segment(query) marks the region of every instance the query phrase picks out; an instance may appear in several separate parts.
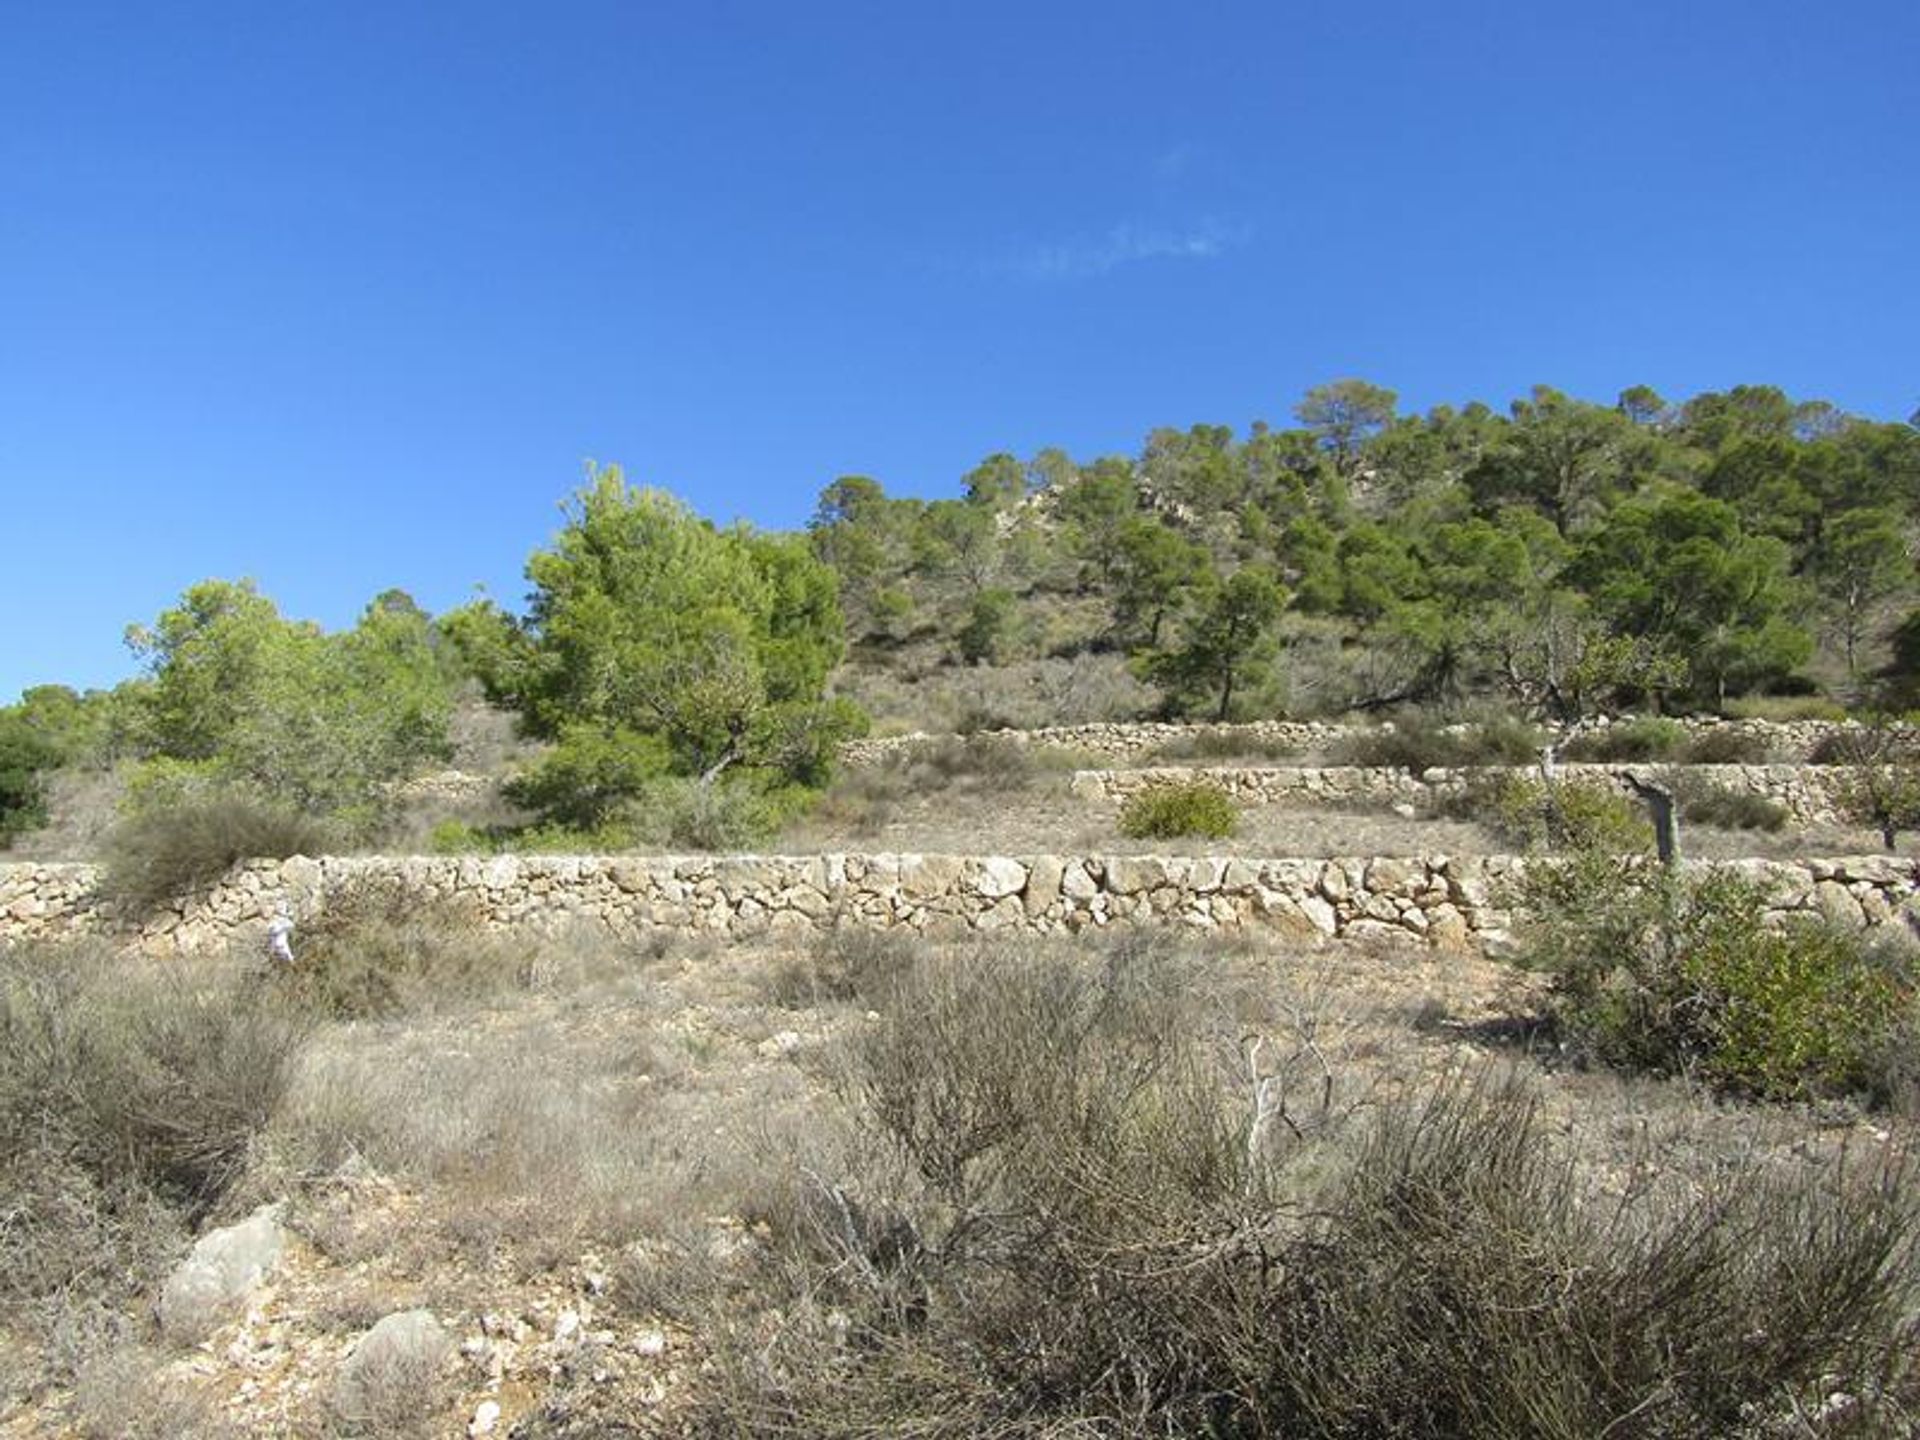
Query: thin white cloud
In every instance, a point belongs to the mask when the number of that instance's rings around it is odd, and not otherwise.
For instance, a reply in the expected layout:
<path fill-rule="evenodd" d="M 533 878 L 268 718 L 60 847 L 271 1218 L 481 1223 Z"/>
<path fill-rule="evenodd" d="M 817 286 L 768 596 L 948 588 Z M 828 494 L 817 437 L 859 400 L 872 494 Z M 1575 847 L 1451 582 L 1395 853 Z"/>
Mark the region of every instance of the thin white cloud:
<path fill-rule="evenodd" d="M 1250 227 L 1208 219 L 1187 228 L 1163 228 L 1122 222 L 1100 235 L 1034 245 L 997 268 L 1036 281 L 1087 279 L 1102 276 L 1127 266 L 1154 261 L 1205 261 L 1215 259 L 1251 239 Z"/>
<path fill-rule="evenodd" d="M 1149 164 L 1153 180 L 1163 186 L 1179 180 L 1184 177 L 1200 157 L 1201 151 L 1197 146 L 1183 143 L 1171 146 L 1154 156 Z"/>

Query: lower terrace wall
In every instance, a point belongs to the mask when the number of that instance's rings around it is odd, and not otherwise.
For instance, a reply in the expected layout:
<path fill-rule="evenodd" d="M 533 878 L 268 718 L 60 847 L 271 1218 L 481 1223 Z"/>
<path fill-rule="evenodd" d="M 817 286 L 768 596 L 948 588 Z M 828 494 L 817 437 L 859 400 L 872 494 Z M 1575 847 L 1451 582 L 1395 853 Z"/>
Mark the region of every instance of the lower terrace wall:
<path fill-rule="evenodd" d="M 667 927 L 745 936 L 847 925 L 942 935 L 995 930 L 1055 933 L 1134 922 L 1174 922 L 1207 929 L 1259 927 L 1300 939 L 1405 940 L 1461 951 L 1499 945 L 1508 937 L 1507 886 L 1526 862 L 1510 857 L 1256 858 L 1252 857 L 857 855 L 697 856 L 300 857 L 243 864 L 217 885 L 136 926 L 117 919 L 96 901 L 94 867 L 75 864 L 0 865 L 0 942 L 105 933 L 156 952 L 193 952 L 263 944 L 266 922 L 282 907 L 297 921 L 323 911 L 331 895 L 368 880 L 399 884 L 425 902 L 456 902 L 489 928 L 555 931 L 585 923 L 630 936 Z M 1920 925 L 1920 864 L 1906 858 L 1870 856 L 1789 862 L 1738 861 L 1727 866 L 1773 887 L 1777 914 L 1820 914 L 1850 926 Z"/>
<path fill-rule="evenodd" d="M 1071 779 L 1071 792 L 1082 799 L 1119 801 L 1152 787 L 1201 780 L 1210 781 L 1242 801 L 1253 804 L 1304 801 L 1323 803 L 1429 803 L 1504 773 L 1538 779 L 1538 769 L 1434 768 L 1415 776 L 1403 768 L 1346 766 L 1310 767 L 1177 767 L 1077 771 Z M 1838 824 L 1840 793 L 1850 776 L 1846 768 L 1785 765 L 1695 765 L 1564 763 L 1556 768 L 1562 780 L 1606 783 L 1626 795 L 1632 795 L 1625 776 L 1688 781 L 1738 793 L 1759 795 L 1784 807 L 1790 820 L 1799 824 Z"/>

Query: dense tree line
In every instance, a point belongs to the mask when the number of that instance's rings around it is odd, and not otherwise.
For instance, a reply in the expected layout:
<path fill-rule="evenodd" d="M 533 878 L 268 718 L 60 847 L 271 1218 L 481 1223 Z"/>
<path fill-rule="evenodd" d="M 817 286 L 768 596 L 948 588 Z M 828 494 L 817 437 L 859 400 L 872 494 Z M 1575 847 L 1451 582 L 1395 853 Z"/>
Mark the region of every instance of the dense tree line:
<path fill-rule="evenodd" d="M 884 666 L 902 645 L 970 666 L 1090 649 L 1119 654 L 1159 692 L 1163 712 L 1208 717 L 1497 699 L 1565 719 L 1623 703 L 1712 709 L 1746 694 L 1825 692 L 1844 702 L 1908 706 L 1920 697 L 1920 621 L 1912 545 L 1920 514 L 1920 423 L 1874 423 L 1758 385 L 1671 403 L 1639 386 L 1606 407 L 1541 387 L 1500 414 L 1481 403 L 1403 416 L 1390 390 L 1344 379 L 1303 396 L 1290 427 L 1154 429 L 1134 456 L 991 455 L 963 477 L 956 498 L 898 499 L 864 476 L 828 484 L 805 536 L 716 527 L 669 494 L 631 487 L 617 469 L 594 470 L 565 507 L 565 528 L 529 560 L 525 614 L 481 602 L 434 620 L 398 590 L 376 597 L 353 629 L 335 634 L 286 618 L 247 581 L 205 580 L 129 637 L 144 673 L 108 693 L 39 686 L 0 712 L 0 841 L 45 819 L 47 777 L 61 765 L 131 763 L 134 804 L 230 789 L 372 833 L 401 778 L 446 755 L 454 694 L 475 676 L 543 747 L 513 792 L 544 823 L 615 840 L 645 816 L 682 816 L 687 839 L 723 842 L 762 831 L 823 783 L 836 744 L 866 719 L 827 690 L 849 640 L 862 664 Z"/>
<path fill-rule="evenodd" d="M 1079 463 L 1052 449 L 1027 462 L 995 454 L 963 479 L 963 499 L 891 499 L 874 479 L 844 476 L 823 490 L 810 530 L 816 553 L 837 571 L 854 635 L 870 652 L 913 638 L 949 636 L 958 660 L 988 663 L 1035 650 L 1048 606 L 1098 600 L 1100 628 L 1068 643 L 1124 650 L 1173 712 L 1221 715 L 1284 704 L 1286 642 L 1315 647 L 1319 708 L 1446 702 L 1481 693 L 1561 717 L 1616 700 L 1710 708 L 1749 693 L 1829 689 L 1845 700 L 1861 697 L 1901 610 L 1915 600 L 1912 537 L 1920 515 L 1920 427 L 1867 421 L 1760 385 L 1670 403 L 1641 386 L 1605 407 L 1542 386 L 1501 414 L 1480 403 L 1402 416 L 1389 389 L 1346 379 L 1312 389 L 1294 409 L 1295 427 L 1155 429 L 1136 455 Z"/>

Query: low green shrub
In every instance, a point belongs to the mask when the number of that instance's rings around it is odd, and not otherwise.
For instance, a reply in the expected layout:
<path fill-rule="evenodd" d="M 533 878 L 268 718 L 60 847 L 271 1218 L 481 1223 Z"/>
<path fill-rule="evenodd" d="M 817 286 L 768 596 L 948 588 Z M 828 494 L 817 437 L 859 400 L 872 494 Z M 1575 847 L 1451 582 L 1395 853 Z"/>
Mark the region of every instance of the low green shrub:
<path fill-rule="evenodd" d="M 1755 765 L 1767 763 L 1770 758 L 1770 746 L 1762 735 L 1729 727 L 1716 727 L 1691 736 L 1680 748 L 1676 758 L 1688 764 L 1726 764 Z"/>
<path fill-rule="evenodd" d="M 1545 737 L 1537 727 L 1507 715 L 1494 715 L 1470 722 L 1450 723 L 1422 712 L 1407 712 L 1396 716 L 1390 724 L 1345 735 L 1334 745 L 1332 759 L 1341 764 L 1404 769 L 1417 775 L 1428 769 L 1525 765 L 1538 761 Z"/>
<path fill-rule="evenodd" d="M 1561 757 L 1567 761 L 1605 763 L 1658 761 L 1672 757 L 1687 740 L 1687 731 L 1679 722 L 1666 717 L 1640 717 L 1628 721 L 1586 731 L 1569 740 L 1561 749 Z"/>
<path fill-rule="evenodd" d="M 1900 940 L 1876 940 L 1814 923 L 1768 924 L 1764 889 L 1725 870 L 1685 878 L 1650 864 L 1588 853 L 1528 869 L 1519 898 L 1529 920 L 1523 963 L 1552 977 L 1554 1015 L 1565 1034 L 1592 1058 L 1624 1069 L 1694 1075 L 1721 1089 L 1778 1100 L 1854 1094 L 1885 1102 L 1899 1089 L 1898 1058 L 1916 1039 L 1916 953 Z"/>
<path fill-rule="evenodd" d="M 1148 787 L 1127 798 L 1121 806 L 1118 823 L 1122 834 L 1133 839 L 1168 839 L 1188 837 L 1224 838 L 1232 834 L 1237 825 L 1238 811 L 1230 795 L 1216 784 L 1205 781 L 1186 781 Z"/>
<path fill-rule="evenodd" d="M 1681 771 L 1675 778 L 1682 818 L 1686 823 L 1721 829 L 1777 833 L 1784 829 L 1790 816 L 1785 805 L 1753 792 L 1729 789 L 1713 783 L 1699 781 Z"/>
<path fill-rule="evenodd" d="M 1651 827 L 1632 802 L 1604 782 L 1568 779 L 1551 784 L 1528 774 L 1506 773 L 1475 777 L 1462 788 L 1439 799 L 1436 809 L 1450 817 L 1477 821 L 1493 832 L 1503 843 L 1519 851 L 1548 852 L 1595 849 L 1607 853 L 1645 852 L 1653 847 Z"/>
<path fill-rule="evenodd" d="M 682 1287 L 651 1276 L 640 1295 L 665 1295 L 710 1348 L 685 1396 L 687 1433 L 833 1437 L 1252 1437 L 1645 1436 L 1784 1433 L 1808 1407 L 1843 1389 L 1863 1433 L 1896 1433 L 1913 1388 L 1899 1389 L 1916 1220 L 1897 1160 L 1866 1167 L 1748 1165 L 1695 1185 L 1637 1186 L 1599 1202 L 1558 1150 L 1524 1085 L 1492 1075 L 1347 1109 L 1279 1070 L 1250 1088 L 1242 1055 L 1190 999 L 1194 987 L 1152 965 L 991 954 L 929 958 L 904 978 L 854 1044 L 841 1085 L 860 1136 L 837 1175 L 802 1166 L 754 1217 L 763 1243 L 722 1273 L 697 1253 Z"/>
<path fill-rule="evenodd" d="M 277 859 L 299 854 L 323 854 L 331 847 L 332 831 L 320 821 L 242 791 L 191 794 L 137 809 L 117 823 L 102 842 L 104 866 L 100 889 L 104 898 L 137 914 L 218 880 L 241 859 Z"/>
<path fill-rule="evenodd" d="M 485 829 L 465 821 L 450 818 L 435 823 L 427 835 L 427 848 L 430 853 L 438 855 L 481 854 L 491 853 L 498 848 L 498 840 Z"/>
<path fill-rule="evenodd" d="M 1152 764 L 1178 764 L 1196 762 L 1219 763 L 1229 761 L 1272 763 L 1297 759 L 1299 747 L 1281 739 L 1263 737 L 1229 729 L 1199 729 L 1167 740 L 1155 747 L 1148 758 Z"/>
<path fill-rule="evenodd" d="M 783 814 L 778 800 L 749 783 L 702 782 L 689 779 L 654 782 L 646 792 L 635 828 L 644 838 L 673 848 L 705 852 L 745 849 L 767 838 L 777 829 Z"/>

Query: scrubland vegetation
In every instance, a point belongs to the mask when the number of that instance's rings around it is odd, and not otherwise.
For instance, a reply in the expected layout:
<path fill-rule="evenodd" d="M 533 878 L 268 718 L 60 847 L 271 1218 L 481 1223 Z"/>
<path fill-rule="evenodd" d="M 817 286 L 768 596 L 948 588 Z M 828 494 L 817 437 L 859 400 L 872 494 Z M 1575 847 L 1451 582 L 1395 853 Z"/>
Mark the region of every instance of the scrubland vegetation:
<path fill-rule="evenodd" d="M 1391 393 L 1351 380 L 1310 392 L 1290 428 L 1154 430 L 1136 457 L 989 456 L 948 500 L 897 499 L 863 476 L 828 484 L 805 535 L 715 528 L 673 497 L 594 469 L 529 567 L 524 611 L 481 603 L 435 618 L 391 590 L 339 635 L 285 617 L 247 581 L 205 580 L 130 637 L 144 673 L 109 693 L 40 686 L 0 713 L 0 839 L 19 853 L 102 859 L 115 914 L 135 920 L 245 858 L 357 848 L 1123 850 L 1130 847 L 1284 855 L 1524 852 L 1516 934 L 1503 958 L 1143 931 L 959 942 L 841 929 L 783 943 L 490 932 L 459 907 L 364 884 L 301 923 L 297 965 L 269 974 L 249 955 L 160 962 L 98 942 L 0 952 L 0 1434 L 457 1434 L 481 1397 L 505 1397 L 512 1436 L 1898 1436 L 1920 1429 L 1914 1136 L 1920 972 L 1901 927 L 1778 926 L 1748 879 L 1658 867 L 1644 814 L 1607 784 L 1552 776 L 1553 760 L 1665 765 L 1694 856 L 1892 849 L 1920 822 L 1920 755 L 1910 726 L 1920 634 L 1911 556 L 1920 435 L 1751 386 L 1671 405 L 1641 388 L 1605 408 L 1542 389 L 1509 407 L 1397 415 Z M 1359 721 L 1324 755 L 1227 729 L 1192 729 L 1133 764 L 1324 764 L 1476 773 L 1430 804 L 1251 805 L 1199 774 L 1109 804 L 1068 792 L 1090 755 L 992 732 L 1075 720 L 1288 717 Z M 295 1252 L 261 1304 L 194 1353 L 155 1330 L 153 1296 L 194 1235 L 281 1201 Z M 1812 759 L 1841 775 L 1842 823 L 1815 832 L 1691 767 L 1775 760 L 1757 732 L 1682 726 L 1676 713 L 1867 722 L 1834 732 Z M 373 1320 L 430 1307 L 461 1342 L 445 1366 L 367 1371 L 349 1399 L 323 1373 Z M 934 731 L 859 768 L 834 764 L 845 739 Z"/>
<path fill-rule="evenodd" d="M 451 915 L 403 915 L 374 893 L 340 907 L 298 979 L 268 980 L 234 961 L 147 968 L 90 949 L 16 950 L 5 956 L 4 1118 L 8 1389 L 51 1402 L 81 1434 L 138 1434 L 127 1396 L 189 1433 L 218 1433 L 232 1402 L 153 1336 L 145 1305 L 191 1229 L 281 1198 L 303 1258 L 268 1301 L 274 1323 L 317 1352 L 402 1304 L 427 1303 L 475 1346 L 426 1385 L 375 1398 L 391 1433 L 449 1434 L 487 1390 L 488 1338 L 544 1295 L 590 1316 L 578 1350 L 539 1348 L 513 1434 L 1138 1435 L 1897 1435 L 1914 1424 L 1915 1214 L 1898 1076 L 1875 1067 L 1893 1010 L 1845 1009 L 1853 1035 L 1808 1034 L 1814 1004 L 1893 985 L 1912 1016 L 1908 972 L 1830 937 L 1754 960 L 1737 896 L 1679 896 L 1616 877 L 1613 909 L 1539 934 L 1530 956 L 1556 977 L 1545 990 L 1510 992 L 1493 962 L 1398 955 L 1333 958 L 1139 932 L 1075 944 L 979 940 L 941 947 L 854 931 L 783 949 L 487 939 Z M 1716 1032 L 1657 971 L 1664 925 L 1708 941 L 1673 946 L 1688 984 L 1722 983 L 1731 1026 Z M 1897 1107 L 1885 1117 L 1706 1105 L 1697 1085 Z M 322 1390 L 283 1418 L 290 1433 L 359 1433 Z M 1651 1016 L 1676 1025 L 1667 1054 L 1625 1053 Z M 1740 983 L 1797 964 L 1835 993 Z M 1622 1080 L 1568 1065 L 1584 1057 L 1661 1070 L 1668 1079 Z M 1628 953 L 1642 1008 L 1625 1015 L 1609 957 Z M 1741 1028 L 1738 1008 L 1759 999 L 1800 1028 Z"/>

